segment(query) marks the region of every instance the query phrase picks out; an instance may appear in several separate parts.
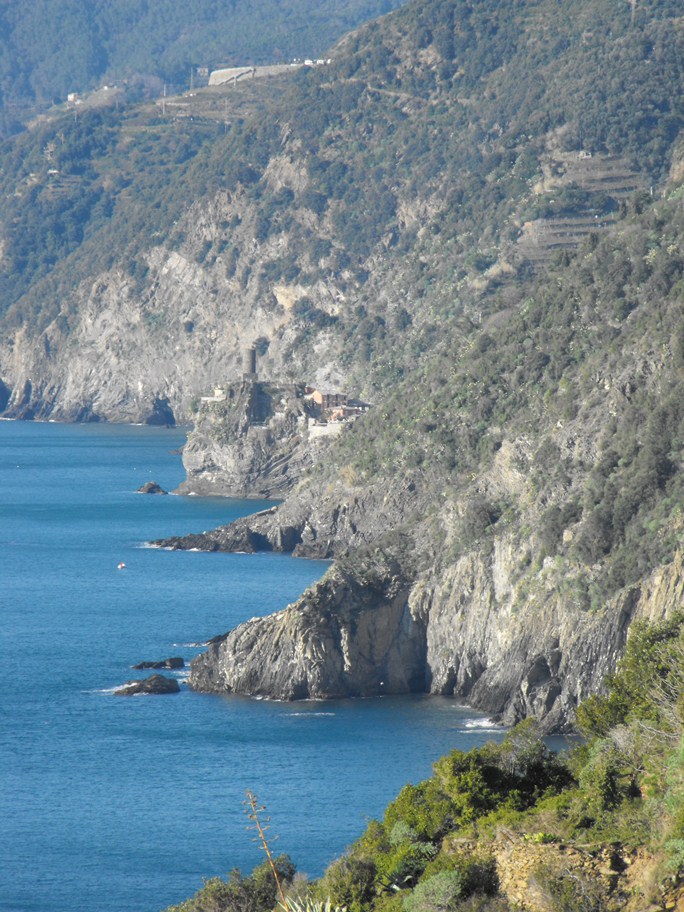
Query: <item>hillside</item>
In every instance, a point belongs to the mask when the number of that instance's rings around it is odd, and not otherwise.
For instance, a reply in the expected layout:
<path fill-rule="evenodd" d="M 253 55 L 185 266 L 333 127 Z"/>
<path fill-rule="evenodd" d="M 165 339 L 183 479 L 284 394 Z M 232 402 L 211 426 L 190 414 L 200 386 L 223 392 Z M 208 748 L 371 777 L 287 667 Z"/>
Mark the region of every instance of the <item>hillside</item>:
<path fill-rule="evenodd" d="M 166 544 L 244 550 L 275 548 L 337 559 L 329 574 L 294 606 L 218 639 L 193 671 L 193 685 L 290 698 L 416 690 L 453 694 L 510 722 L 535 714 L 548 729 L 572 726 L 577 706 L 613 668 L 635 618 L 667 616 L 681 602 L 682 168 L 682 19 L 666 0 L 633 7 L 600 0 L 518 3 L 423 0 L 345 37 L 332 53 L 332 64 L 181 99 L 131 109 L 98 111 L 42 126 L 5 146 L 0 201 L 3 246 L 1 372 L 5 416 L 89 420 L 187 420 L 207 390 L 241 377 L 241 349 L 256 342 L 264 379 L 343 388 L 375 404 L 309 472 L 282 506 L 215 533 Z"/>
<path fill-rule="evenodd" d="M 239 377 L 239 347 L 259 339 L 267 349 L 265 368 L 274 380 L 286 375 L 363 394 L 372 401 L 414 365 L 440 336 L 444 318 L 465 316 L 460 332 L 519 299 L 530 271 L 541 260 L 528 249 L 529 226 L 544 222 L 545 249 L 576 245 L 589 230 L 607 230 L 634 189 L 657 187 L 669 170 L 681 123 L 681 22 L 665 2 L 640 7 L 633 23 L 628 5 L 616 16 L 613 3 L 581 0 L 561 12 L 548 0 L 516 7 L 506 16 L 502 4 L 415 3 L 347 38 L 334 51 L 332 65 L 220 90 L 203 90 L 194 97 L 135 108 L 104 109 L 46 124 L 4 144 L 2 161 L 0 310 L 7 314 L 0 350 L 0 370 L 12 415 L 140 421 L 165 399 L 177 420 L 189 420 L 194 400 L 218 382 Z M 564 220 L 576 220 L 569 243 L 553 240 Z"/>
<path fill-rule="evenodd" d="M 457 329 L 445 324 L 444 341 L 383 403 L 349 429 L 283 505 L 208 534 L 163 542 L 166 546 L 233 550 L 286 549 L 302 556 L 337 558 L 327 576 L 297 603 L 270 618 L 248 622 L 216 643 L 194 665 L 191 680 L 195 687 L 276 696 L 285 699 L 424 690 L 452 694 L 511 723 L 533 714 L 549 729 L 571 726 L 579 702 L 598 689 L 620 654 L 633 620 L 665 618 L 684 598 L 681 539 L 684 349 L 681 285 L 684 269 L 681 189 L 675 189 L 669 200 L 624 218 L 611 233 L 548 270 L 519 308 L 489 321 L 455 352 L 451 342 Z"/>
<path fill-rule="evenodd" d="M 365 20 L 385 13 L 399 5 L 393 0 L 347 0 L 339 2 L 300 0 L 242 2 L 235 0 L 195 0 L 191 6 L 175 0 L 162 0 L 151 5 L 141 0 L 112 3 L 101 0 L 38 0 L 28 5 L 4 4 L 0 10 L 0 136 L 16 129 L 30 115 L 58 101 L 64 101 L 68 93 L 86 91 L 108 83 L 124 83 L 132 94 L 160 93 L 163 82 L 187 87 L 207 81 L 198 70 L 226 65 L 283 63 L 297 57 L 320 57 L 338 37 Z"/>

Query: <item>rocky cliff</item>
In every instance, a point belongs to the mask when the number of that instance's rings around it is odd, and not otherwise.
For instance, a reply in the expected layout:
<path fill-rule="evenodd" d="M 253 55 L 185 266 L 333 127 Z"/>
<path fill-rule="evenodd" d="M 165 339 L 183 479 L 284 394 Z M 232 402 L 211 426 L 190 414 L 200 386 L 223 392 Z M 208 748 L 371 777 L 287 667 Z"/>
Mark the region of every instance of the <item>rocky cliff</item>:
<path fill-rule="evenodd" d="M 567 729 L 582 698 L 599 690 L 620 655 L 634 620 L 665 618 L 683 603 L 681 441 L 684 437 L 684 330 L 677 288 L 684 261 L 677 259 L 684 215 L 676 204 L 657 211 L 664 254 L 673 258 L 669 286 L 663 284 L 663 270 L 653 271 L 630 318 L 607 326 L 602 305 L 605 284 L 612 281 L 605 262 L 629 245 L 640 251 L 655 214 L 625 225 L 620 233 L 539 288 L 519 313 L 486 329 L 482 338 L 458 359 L 438 356 L 420 386 L 407 383 L 333 443 L 325 459 L 281 505 L 206 534 L 158 542 L 164 547 L 218 550 L 286 550 L 300 556 L 335 558 L 336 564 L 321 584 L 273 619 L 256 619 L 227 635 L 193 670 L 194 685 L 291 699 L 302 693 L 318 696 L 420 689 L 455 696 L 510 723 L 533 714 L 549 729 Z M 506 420 L 501 424 L 480 420 L 487 407 Z M 369 673 L 369 655 L 380 664 L 375 677 Z"/>
<path fill-rule="evenodd" d="M 423 620 L 411 611 L 408 601 L 409 586 L 402 567 L 390 560 L 384 568 L 362 579 L 338 566 L 305 594 L 299 602 L 267 618 L 251 621 L 218 640 L 192 666 L 191 684 L 195 689 L 266 696 L 289 700 L 373 695 L 379 693 L 422 692 L 425 685 L 425 638 Z"/>
<path fill-rule="evenodd" d="M 559 580 L 538 573 L 536 593 L 525 598 L 509 576 L 518 565 L 507 541 L 498 543 L 489 556 L 470 554 L 442 572 L 409 570 L 410 555 L 389 558 L 386 550 L 354 553 L 336 565 L 296 603 L 270 617 L 253 619 L 215 641 L 192 665 L 190 684 L 200 690 L 243 693 L 285 700 L 421 692 L 454 696 L 510 725 L 532 715 L 541 720 L 546 730 L 569 730 L 579 701 L 599 690 L 621 654 L 631 624 L 636 620 L 660 620 L 680 608 L 684 600 L 684 571 L 681 552 L 669 565 L 658 569 L 639 585 L 626 589 L 596 612 L 582 611 L 559 593 Z"/>
<path fill-rule="evenodd" d="M 38 334 L 33 327 L 22 327 L 0 339 L 0 358 L 5 394 L 4 413 L 7 417 L 87 421 L 189 423 L 200 397 L 208 394 L 217 383 L 237 382 L 242 374 L 242 350 L 258 339 L 266 347 L 260 364 L 268 375 L 293 380 L 302 375 L 321 383 L 340 376 L 334 359 L 321 343 L 316 364 L 309 369 L 306 350 L 293 365 L 291 348 L 300 331 L 292 308 L 305 293 L 322 307 L 335 309 L 338 290 L 333 283 L 321 282 L 307 289 L 274 280 L 266 285 L 258 278 L 263 264 L 276 255 L 277 241 L 255 242 L 252 208 L 240 192 L 219 194 L 207 205 L 189 207 L 176 229 L 187 241 L 146 247 L 139 254 L 145 277 L 137 279 L 121 267 L 110 268 L 81 283 L 70 298 L 60 303 L 58 315 Z M 228 253 L 200 256 L 208 247 L 227 249 Z"/>
<path fill-rule="evenodd" d="M 530 559 L 542 520 L 534 495 L 533 477 L 523 468 L 533 460 L 529 440 L 502 441 L 489 468 L 461 488 L 461 503 L 436 505 L 424 472 L 409 473 L 401 484 L 354 485 L 344 478 L 312 477 L 281 505 L 211 532 L 158 542 L 162 547 L 236 551 L 283 550 L 302 556 L 337 558 L 327 576 L 295 604 L 269 618 L 252 620 L 216 641 L 194 664 L 190 681 L 197 689 L 246 693 L 288 699 L 366 695 L 417 690 L 452 695 L 509 723 L 533 714 L 550 730 L 570 728 L 578 702 L 601 687 L 623 649 L 630 626 L 637 619 L 657 620 L 667 616 L 684 602 L 684 574 L 681 551 L 666 564 L 592 608 L 581 589 L 587 574 L 580 564 L 556 557 L 534 565 Z M 516 523 L 500 523 L 469 547 L 463 547 L 463 525 L 479 492 L 527 505 Z M 589 424 L 589 409 L 559 432 L 571 438 Z M 550 473 L 541 492 L 542 504 L 559 494 Z M 582 524 L 573 523 L 562 537 L 570 544 Z M 605 397 L 615 403 L 614 386 L 603 384 Z M 590 438 L 585 431 L 582 446 L 591 451 Z M 587 483 L 578 473 L 573 484 Z"/>

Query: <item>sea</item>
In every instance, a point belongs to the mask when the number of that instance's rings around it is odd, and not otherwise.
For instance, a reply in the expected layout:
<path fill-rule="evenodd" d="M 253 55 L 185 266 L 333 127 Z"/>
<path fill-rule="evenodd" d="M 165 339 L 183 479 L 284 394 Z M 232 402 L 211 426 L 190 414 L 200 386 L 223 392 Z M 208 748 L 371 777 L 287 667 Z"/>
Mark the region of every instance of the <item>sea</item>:
<path fill-rule="evenodd" d="M 289 854 L 299 870 L 315 877 L 357 837 L 406 783 L 429 777 L 433 761 L 452 748 L 466 749 L 503 736 L 487 719 L 450 699 L 418 695 L 360 700 L 289 703 L 193 693 L 184 682 L 187 671 L 176 672 L 182 691 L 175 695 L 119 697 L 113 691 L 127 680 L 153 673 L 131 671 L 132 664 L 180 655 L 188 663 L 209 639 L 250 618 L 283 608 L 323 575 L 328 564 L 277 554 L 228 554 L 166 551 L 145 546 L 149 539 L 208 529 L 270 505 L 263 501 L 136 494 L 136 489 L 150 479 L 172 491 L 184 477 L 179 449 L 185 440 L 184 429 L 0 421 L 0 838 L 0 911 L 12 912 L 158 912 L 200 890 L 205 879 L 239 869 L 247 873 L 265 858 L 244 810 L 247 789 L 264 805 L 272 851 Z"/>

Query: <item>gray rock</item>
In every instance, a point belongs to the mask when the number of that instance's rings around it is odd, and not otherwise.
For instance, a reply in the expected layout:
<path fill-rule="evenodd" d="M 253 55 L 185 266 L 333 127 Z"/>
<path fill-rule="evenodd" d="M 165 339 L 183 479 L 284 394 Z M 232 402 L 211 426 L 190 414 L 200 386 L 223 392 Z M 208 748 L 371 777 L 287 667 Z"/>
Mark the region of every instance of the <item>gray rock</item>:
<path fill-rule="evenodd" d="M 326 438 L 309 439 L 308 420 L 315 411 L 313 404 L 304 397 L 304 385 L 271 383 L 249 379 L 225 385 L 223 398 L 202 402 L 183 452 L 183 460 L 187 477 L 176 493 L 215 494 L 242 497 L 282 497 L 290 491 L 306 470 L 312 466 L 326 447 Z"/>
<path fill-rule="evenodd" d="M 140 694 L 165 694 L 178 693 L 180 690 L 180 686 L 177 680 L 160 675 L 153 675 L 145 679 L 127 682 L 122 687 L 114 691 L 114 694 L 118 696 L 128 696 Z"/>
<path fill-rule="evenodd" d="M 169 493 L 154 481 L 149 481 L 141 486 L 137 491 L 137 493 L 157 495 L 166 495 Z"/>
<path fill-rule="evenodd" d="M 132 666 L 133 670 L 150 669 L 166 669 L 173 670 L 185 668 L 185 660 L 181 657 L 171 657 L 166 659 L 157 661 L 144 661 Z"/>
<path fill-rule="evenodd" d="M 336 567 L 320 582 L 307 591 L 297 603 L 271 616 L 252 620 L 213 642 L 207 651 L 191 663 L 190 686 L 198 690 L 239 693 L 271 697 L 283 700 L 365 697 L 385 693 L 421 692 L 425 690 L 425 630 L 423 621 L 412 613 L 408 600 L 408 584 L 397 564 L 387 564 L 384 575 L 361 581 L 342 567 Z"/>
<path fill-rule="evenodd" d="M 669 566 L 658 569 L 640 586 L 630 588 L 609 601 L 600 612 L 576 610 L 556 594 L 526 606 L 526 611 L 513 615 L 495 595 L 491 565 L 469 555 L 444 573 L 406 577 L 395 563 L 379 557 L 374 579 L 365 568 L 353 573 L 336 565 L 295 603 L 269 617 L 253 619 L 211 642 L 207 651 L 191 662 L 190 686 L 196 690 L 270 697 L 284 700 L 333 698 L 391 693 L 425 692 L 452 696 L 511 725 L 529 716 L 537 717 L 545 731 L 571 731 L 577 704 L 601 688 L 603 680 L 615 667 L 633 620 L 664 618 L 678 609 L 684 598 L 684 567 L 681 553 Z"/>

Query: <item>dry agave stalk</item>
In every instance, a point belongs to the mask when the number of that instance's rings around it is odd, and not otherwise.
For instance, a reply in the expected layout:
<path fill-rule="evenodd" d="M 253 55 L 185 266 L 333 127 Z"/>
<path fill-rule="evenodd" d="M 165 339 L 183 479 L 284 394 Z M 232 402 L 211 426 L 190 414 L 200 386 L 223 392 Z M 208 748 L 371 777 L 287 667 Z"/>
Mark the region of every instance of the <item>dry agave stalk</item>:
<path fill-rule="evenodd" d="M 259 840 L 265 852 L 275 880 L 280 898 L 277 904 L 286 912 L 346 912 L 346 907 L 333 906 L 329 898 L 325 901 L 313 900 L 309 898 L 302 901 L 286 897 L 283 888 L 282 883 L 275 864 L 266 835 L 266 831 L 269 826 L 269 818 L 261 816 L 265 810 L 265 806 L 258 804 L 257 797 L 248 789 L 246 795 L 247 815 L 256 828 Z"/>
<path fill-rule="evenodd" d="M 248 807 L 247 812 L 247 817 L 252 820 L 257 830 L 259 840 L 266 854 L 270 866 L 274 876 L 280 898 L 279 903 L 285 910 L 285 912 L 292 912 L 291 908 L 285 896 L 282 885 L 266 836 L 265 832 L 269 825 L 268 818 L 261 819 L 259 815 L 265 811 L 265 806 L 259 805 L 256 797 L 250 790 L 246 790 L 247 799 L 245 803 Z"/>

